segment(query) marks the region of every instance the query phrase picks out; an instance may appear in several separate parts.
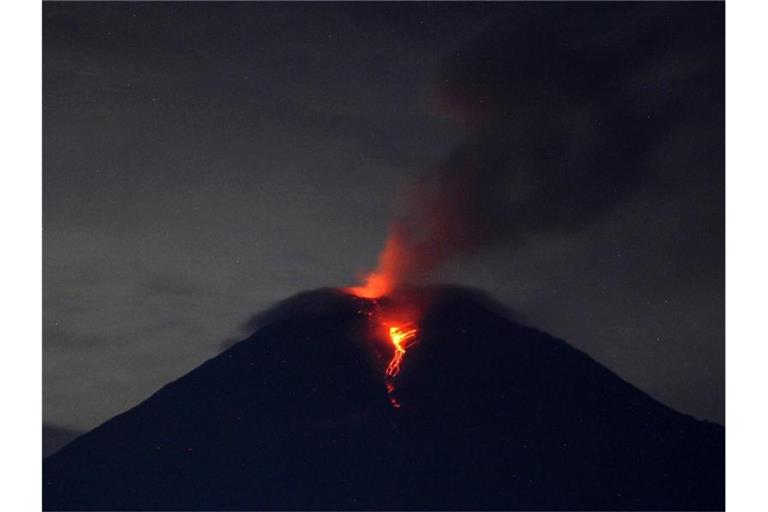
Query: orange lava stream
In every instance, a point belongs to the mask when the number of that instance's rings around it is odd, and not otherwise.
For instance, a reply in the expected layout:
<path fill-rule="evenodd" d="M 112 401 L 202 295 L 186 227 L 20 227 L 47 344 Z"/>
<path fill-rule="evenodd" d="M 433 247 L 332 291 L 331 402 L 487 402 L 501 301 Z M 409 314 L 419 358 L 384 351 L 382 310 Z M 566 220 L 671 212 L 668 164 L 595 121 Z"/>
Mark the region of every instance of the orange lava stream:
<path fill-rule="evenodd" d="M 403 326 L 390 326 L 388 330 L 390 340 L 394 347 L 394 352 L 385 372 L 385 383 L 391 405 L 395 408 L 400 408 L 400 404 L 395 395 L 396 389 L 392 380 L 400 373 L 401 364 L 406 352 L 409 343 L 412 343 L 416 338 L 419 329 L 413 327 L 409 327 L 410 324 Z"/>
<path fill-rule="evenodd" d="M 408 267 L 404 249 L 404 236 L 402 231 L 396 224 L 391 230 L 384 247 L 379 256 L 377 268 L 365 276 L 361 285 L 347 288 L 347 292 L 359 298 L 371 300 L 374 306 L 374 310 L 367 313 L 385 332 L 394 348 L 394 351 L 385 371 L 385 382 L 390 401 L 395 408 L 401 407 L 394 394 L 395 390 L 394 379 L 400 372 L 402 362 L 408 347 L 414 343 L 419 332 L 415 322 L 419 315 L 418 309 L 412 304 L 398 302 L 395 307 L 387 306 L 383 309 L 377 300 L 383 297 L 392 297 L 398 290 Z"/>
<path fill-rule="evenodd" d="M 395 348 L 393 356 L 385 372 L 387 377 L 394 377 L 399 373 L 402 360 L 406 352 L 407 344 L 415 339 L 418 331 L 415 327 L 407 328 L 409 327 L 389 326 L 389 334 L 390 340 Z"/>
<path fill-rule="evenodd" d="M 419 330 L 414 320 L 416 316 L 415 310 L 407 309 L 399 309 L 395 311 L 384 311 L 378 300 L 381 296 L 368 297 L 368 293 L 361 293 L 364 287 L 355 287 L 345 289 L 350 293 L 358 297 L 371 300 L 374 309 L 359 310 L 359 312 L 369 317 L 382 331 L 386 332 L 386 336 L 393 347 L 393 353 L 385 371 L 385 385 L 392 407 L 399 408 L 400 404 L 395 396 L 394 378 L 400 373 L 402 362 L 408 348 L 416 342 Z M 368 288 L 365 292 L 371 292 Z"/>

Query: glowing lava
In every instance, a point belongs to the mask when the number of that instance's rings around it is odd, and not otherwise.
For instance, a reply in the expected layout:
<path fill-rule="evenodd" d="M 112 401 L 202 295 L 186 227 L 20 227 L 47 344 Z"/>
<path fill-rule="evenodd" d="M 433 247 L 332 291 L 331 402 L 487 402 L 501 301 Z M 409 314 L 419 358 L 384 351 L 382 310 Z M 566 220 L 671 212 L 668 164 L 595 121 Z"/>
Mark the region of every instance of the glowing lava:
<path fill-rule="evenodd" d="M 400 371 L 401 363 L 409 344 L 416 340 L 418 329 L 409 324 L 405 326 L 390 326 L 388 332 L 390 340 L 394 347 L 394 352 L 385 372 L 385 382 L 390 401 L 393 407 L 399 408 L 400 404 L 395 395 L 395 387 L 393 381 Z"/>
<path fill-rule="evenodd" d="M 395 349 L 392 357 L 386 370 L 386 376 L 391 378 L 396 376 L 399 372 L 401 363 L 406 351 L 408 343 L 414 341 L 419 330 L 417 328 L 408 326 L 403 327 L 397 326 L 390 326 L 388 330 L 390 339 Z"/>
<path fill-rule="evenodd" d="M 375 327 L 374 332 L 378 333 L 377 337 L 386 339 L 393 346 L 393 352 L 385 371 L 384 379 L 390 402 L 394 408 L 399 408 L 400 404 L 395 395 L 396 390 L 394 381 L 400 372 L 403 359 L 409 347 L 416 343 L 419 330 L 416 322 L 418 316 L 416 308 L 406 308 L 401 305 L 388 305 L 383 307 L 379 301 L 379 296 L 370 297 L 365 293 L 358 293 L 363 287 L 347 288 L 348 293 L 367 300 L 374 307 L 362 309 L 358 312 L 367 315 Z"/>
<path fill-rule="evenodd" d="M 370 300 L 374 307 L 365 313 L 376 325 L 376 330 L 382 338 L 387 338 L 393 347 L 393 353 L 385 371 L 385 384 L 393 406 L 399 409 L 400 405 L 395 396 L 394 378 L 400 373 L 402 362 L 408 348 L 417 341 L 418 331 L 417 323 L 420 316 L 420 308 L 413 300 L 404 298 L 401 292 L 401 286 L 410 266 L 406 253 L 407 241 L 406 231 L 400 223 L 392 224 L 384 249 L 380 252 L 377 268 L 364 277 L 362 285 L 346 288 L 347 292 L 359 298 Z M 380 302 L 385 296 L 387 299 L 383 306 Z"/>

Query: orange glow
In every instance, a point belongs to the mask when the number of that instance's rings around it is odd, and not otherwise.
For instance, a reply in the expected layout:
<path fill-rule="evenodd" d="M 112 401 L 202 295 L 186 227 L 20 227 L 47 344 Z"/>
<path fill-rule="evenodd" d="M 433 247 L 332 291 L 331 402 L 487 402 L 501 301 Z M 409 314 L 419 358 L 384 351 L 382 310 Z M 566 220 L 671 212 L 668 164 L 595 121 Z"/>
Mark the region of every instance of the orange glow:
<path fill-rule="evenodd" d="M 400 404 L 395 395 L 396 390 L 395 379 L 401 371 L 401 366 L 407 350 L 417 342 L 419 330 L 416 322 L 420 316 L 418 308 L 412 305 L 405 307 L 402 303 L 394 304 L 385 301 L 383 306 L 377 298 L 367 299 L 369 306 L 362 308 L 358 312 L 368 317 L 373 327 L 373 331 L 378 339 L 387 341 L 391 344 L 393 351 L 384 373 L 384 380 L 389 399 L 393 407 L 400 408 Z M 353 289 L 347 289 L 348 292 L 353 292 Z"/>
<path fill-rule="evenodd" d="M 415 340 L 418 330 L 414 327 L 404 326 L 406 327 L 394 326 L 389 326 L 389 337 L 395 349 L 391 360 L 385 372 L 387 377 L 394 377 L 399 373 L 402 360 L 406 352 L 408 343 Z"/>
<path fill-rule="evenodd" d="M 365 283 L 360 286 L 352 287 L 348 289 L 354 295 L 361 298 L 374 299 L 387 295 L 391 290 L 391 288 L 387 276 L 374 272 L 373 272 L 365 278 Z"/>
<path fill-rule="evenodd" d="M 385 372 L 385 383 L 390 402 L 394 408 L 400 408 L 400 404 L 395 395 L 396 388 L 393 381 L 400 371 L 402 361 L 409 346 L 415 342 L 419 330 L 411 324 L 407 324 L 402 326 L 389 325 L 388 330 L 389 338 L 394 347 L 394 351 Z"/>
<path fill-rule="evenodd" d="M 359 298 L 370 300 L 374 306 L 373 310 L 365 313 L 376 325 L 376 329 L 380 336 L 388 340 L 393 346 L 393 353 L 385 371 L 385 383 L 392 407 L 399 408 L 400 404 L 396 398 L 394 380 L 400 372 L 403 359 L 409 347 L 417 341 L 418 331 L 417 322 L 420 315 L 418 306 L 410 301 L 404 301 L 399 289 L 410 263 L 406 259 L 407 236 L 401 224 L 394 223 L 390 231 L 389 236 L 379 257 L 377 268 L 364 277 L 363 284 L 345 289 L 347 292 Z M 378 300 L 386 297 L 390 298 L 399 295 L 395 304 L 388 301 L 381 305 Z"/>
<path fill-rule="evenodd" d="M 377 268 L 365 277 L 362 285 L 349 288 L 346 290 L 359 298 L 375 299 L 392 294 L 399 286 L 407 264 L 404 246 L 404 237 L 402 229 L 396 224 L 390 231 L 389 236 L 379 257 Z"/>

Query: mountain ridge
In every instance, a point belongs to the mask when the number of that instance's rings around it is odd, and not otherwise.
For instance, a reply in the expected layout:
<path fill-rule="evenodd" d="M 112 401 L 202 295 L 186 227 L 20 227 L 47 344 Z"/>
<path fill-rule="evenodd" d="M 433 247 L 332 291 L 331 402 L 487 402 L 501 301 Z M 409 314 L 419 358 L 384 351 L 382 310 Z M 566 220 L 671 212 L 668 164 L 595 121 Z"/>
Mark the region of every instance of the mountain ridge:
<path fill-rule="evenodd" d="M 257 332 L 154 393 L 140 404 L 83 435 L 44 462 L 44 506 L 45 510 L 128 509 L 140 510 L 329 509 L 724 509 L 724 428 L 676 412 L 642 392 L 567 343 L 511 319 L 507 310 L 479 292 L 453 287 L 433 287 L 419 293 L 430 297 L 420 324 L 419 343 L 409 349 L 395 383 L 400 409 L 391 406 L 382 374 L 392 350 L 371 337 L 368 317 L 360 314 L 360 302 L 338 290 L 326 289 L 300 294 L 259 316 Z"/>

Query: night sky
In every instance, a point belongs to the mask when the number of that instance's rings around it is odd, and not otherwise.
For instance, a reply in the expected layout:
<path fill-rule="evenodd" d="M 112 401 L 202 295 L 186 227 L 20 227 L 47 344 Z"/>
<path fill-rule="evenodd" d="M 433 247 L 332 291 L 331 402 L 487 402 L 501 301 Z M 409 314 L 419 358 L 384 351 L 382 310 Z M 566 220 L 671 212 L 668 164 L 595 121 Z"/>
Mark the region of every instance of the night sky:
<path fill-rule="evenodd" d="M 667 405 L 700 418 L 724 422 L 724 4 L 558 4 L 122 3 L 45 3 L 43 24 L 44 288 L 44 420 L 51 432 L 85 431 L 132 406 L 245 335 L 249 318 L 290 294 L 319 287 L 350 285 L 374 266 L 392 219 L 413 209 L 418 184 L 470 167 L 480 184 L 454 190 L 462 207 L 482 206 L 467 224 L 480 242 L 445 261 L 430 278 L 484 289 L 513 309 L 527 323 L 562 338 Z"/>

